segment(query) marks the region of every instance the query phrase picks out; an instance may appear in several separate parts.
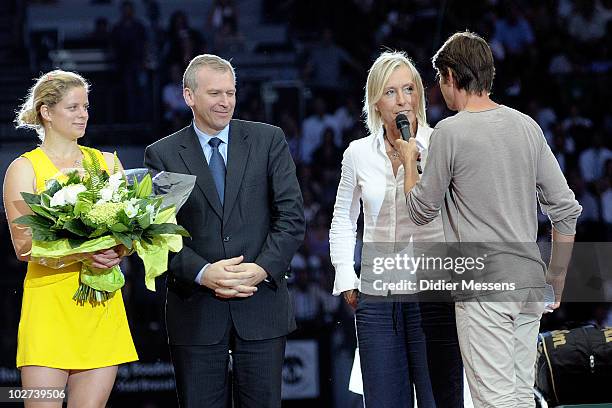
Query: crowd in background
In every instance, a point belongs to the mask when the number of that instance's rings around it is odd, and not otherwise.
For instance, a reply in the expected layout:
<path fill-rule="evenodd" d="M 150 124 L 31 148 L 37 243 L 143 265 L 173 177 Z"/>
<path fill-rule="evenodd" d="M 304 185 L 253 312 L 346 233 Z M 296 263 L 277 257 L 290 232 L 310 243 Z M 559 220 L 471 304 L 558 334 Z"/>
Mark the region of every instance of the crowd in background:
<path fill-rule="evenodd" d="M 431 127 L 451 113 L 446 109 L 433 75 L 430 60 L 432 52 L 440 38 L 467 27 L 488 39 L 495 53 L 496 77 L 492 96 L 494 100 L 527 113 L 538 122 L 583 210 L 578 222 L 577 241 L 612 241 L 612 113 L 609 108 L 612 60 L 609 47 L 612 42 L 612 1 L 585 1 L 473 1 L 469 8 L 460 2 L 402 1 L 358 1 L 327 7 L 324 1 L 307 7 L 301 2 L 290 2 L 292 8 L 277 12 L 294 16 L 291 32 L 295 38 L 309 43 L 304 48 L 303 80 L 315 90 L 307 117 L 300 123 L 286 111 L 277 122 L 285 131 L 298 167 L 309 228 L 302 254 L 311 273 L 311 280 L 322 286 L 322 292 L 330 292 L 318 275 L 328 276 L 334 273 L 329 264 L 327 235 L 333 207 L 342 153 L 350 141 L 365 135 L 360 112 L 363 99 L 364 69 L 382 48 L 403 49 L 413 58 L 424 78 L 427 89 L 427 117 Z M 601 324 L 606 318 L 605 308 L 597 305 L 579 305 L 574 310 L 558 313 L 555 319 L 585 319 L 595 315 Z M 550 241 L 550 221 L 540 212 L 539 240 Z M 312 38 L 313 24 L 321 24 L 316 38 Z M 447 5 L 442 22 L 439 12 L 443 4 Z M 327 10 L 323 18 L 315 18 L 322 9 Z M 247 111 L 256 120 L 256 112 Z"/>
<path fill-rule="evenodd" d="M 612 241 L 612 112 L 609 108 L 611 83 L 612 0 L 507 1 L 481 0 L 466 2 L 409 0 L 263 1 L 263 20 L 287 25 L 289 36 L 281 51 L 291 50 L 297 52 L 297 74 L 309 91 L 305 117 L 300 117 L 296 104 L 282 106 L 271 120 L 267 117 L 257 83 L 241 83 L 241 71 L 237 66 L 238 88 L 236 118 L 269 122 L 283 128 L 295 162 L 304 199 L 307 231 L 304 245 L 292 262 L 291 286 L 300 336 L 328 337 L 329 353 L 352 349 L 355 343 L 351 311 L 340 298 L 331 297 L 334 272 L 330 262 L 328 236 L 343 152 L 350 142 L 366 135 L 361 113 L 367 65 L 384 49 L 403 49 L 412 57 L 426 84 L 427 118 L 431 126 L 450 114 L 443 103 L 430 62 L 431 54 L 450 33 L 468 28 L 489 40 L 496 60 L 496 79 L 491 99 L 530 114 L 539 124 L 584 212 L 578 221 L 577 241 Z M 90 46 L 107 49 L 115 55 L 117 72 L 124 94 L 117 101 L 117 118 L 124 121 L 146 121 L 151 98 L 158 98 L 163 107 L 161 132 L 144 141 L 144 145 L 189 124 L 191 115 L 182 98 L 181 75 L 191 58 L 200 53 L 214 53 L 230 59 L 244 51 L 249 32 L 239 32 L 240 10 L 232 0 L 215 0 L 206 22 L 189 21 L 189 10 L 176 10 L 164 27 L 156 0 L 143 0 L 145 14 L 137 15 L 129 2 L 122 3 L 119 21 L 98 18 L 93 32 L 82 38 Z M 129 281 L 123 293 L 141 359 L 154 358 L 166 350 L 162 319 L 163 281 L 158 282 L 161 289 L 154 296 L 143 288 L 139 263 L 132 259 L 123 266 Z M 543 323 L 549 325 L 567 318 L 609 320 L 607 307 L 599 305 L 577 305 L 563 309 Z M 19 310 L 19 288 L 24 275 L 4 274 L 3 280 L 15 288 L 14 296 L 1 296 L 2 310 Z M 9 271 L 26 270 L 12 255 L 6 225 L 0 228 L 3 256 Z M 164 85 L 154 95 L 147 85 L 147 72 L 157 71 Z M 550 222 L 541 215 L 539 236 L 543 241 L 550 238 Z M 15 336 L 1 336 L 3 350 L 14 349 Z M 9 314 L 7 326 L 16 331 L 18 316 Z M 15 353 L 3 353 L 4 364 L 10 364 Z M 111 137 L 107 145 L 123 143 Z M 93 92 L 105 85 L 95 82 Z"/>

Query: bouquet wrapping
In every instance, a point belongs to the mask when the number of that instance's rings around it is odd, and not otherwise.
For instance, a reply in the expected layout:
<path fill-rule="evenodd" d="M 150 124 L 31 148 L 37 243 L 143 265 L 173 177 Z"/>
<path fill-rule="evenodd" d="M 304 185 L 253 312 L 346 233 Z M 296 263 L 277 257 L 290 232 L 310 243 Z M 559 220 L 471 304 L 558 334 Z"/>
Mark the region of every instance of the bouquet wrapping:
<path fill-rule="evenodd" d="M 182 249 L 182 237 L 189 237 L 188 232 L 176 223 L 176 214 L 189 196 L 195 184 L 195 176 L 175 173 L 162 172 L 152 177 L 147 169 L 120 170 L 116 154 L 114 173 L 110 175 L 102 169 L 96 155 L 88 149 L 83 160 L 83 171 L 73 170 L 57 175 L 46 183 L 46 190 L 36 194 L 21 192 L 22 197 L 34 214 L 18 217 L 14 222 L 30 228 L 32 233 L 31 261 L 58 269 L 81 261 L 80 284 L 73 297 L 76 302 L 104 302 L 124 285 L 124 277 L 118 265 L 109 269 L 98 269 L 91 266 L 89 254 L 123 244 L 131 253 L 136 252 L 144 263 L 146 288 L 155 291 L 155 278 L 167 270 L 169 251 L 177 252 Z"/>

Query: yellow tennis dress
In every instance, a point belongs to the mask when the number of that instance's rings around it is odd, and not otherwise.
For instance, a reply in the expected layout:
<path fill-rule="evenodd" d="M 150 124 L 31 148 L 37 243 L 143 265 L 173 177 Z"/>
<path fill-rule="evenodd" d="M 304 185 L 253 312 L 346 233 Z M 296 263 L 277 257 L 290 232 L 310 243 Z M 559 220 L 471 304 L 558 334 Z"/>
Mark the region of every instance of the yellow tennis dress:
<path fill-rule="evenodd" d="M 90 303 L 78 304 L 72 298 L 79 285 L 80 262 L 60 269 L 54 269 L 29 261 L 25 279 L 20 322 L 18 332 L 17 367 L 32 365 L 64 369 L 87 369 L 105 367 L 133 361 L 138 359 L 128 324 L 121 291 L 117 291 L 109 300 L 101 304 L 94 305 Z M 38 148 L 22 155 L 32 163 L 35 172 L 37 192 L 45 189 L 45 182 L 57 174 L 58 170 L 42 150 Z M 91 148 L 95 152 L 104 169 L 109 170 L 100 151 Z M 90 148 L 80 147 L 84 151 Z"/>

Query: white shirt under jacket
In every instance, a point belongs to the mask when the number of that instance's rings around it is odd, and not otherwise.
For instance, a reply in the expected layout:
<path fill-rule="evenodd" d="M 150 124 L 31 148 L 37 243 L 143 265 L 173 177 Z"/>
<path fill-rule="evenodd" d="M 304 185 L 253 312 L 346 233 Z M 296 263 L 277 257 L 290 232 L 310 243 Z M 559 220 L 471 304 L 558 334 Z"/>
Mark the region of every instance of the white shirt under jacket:
<path fill-rule="evenodd" d="M 368 242 L 385 243 L 432 242 L 445 242 L 441 217 L 423 226 L 416 226 L 410 218 L 406 206 L 404 190 L 404 170 L 401 164 L 394 178 L 391 161 L 386 154 L 382 127 L 380 132 L 352 142 L 344 152 L 341 177 L 338 188 L 330 232 L 330 256 L 336 272 L 333 291 L 333 295 L 339 295 L 346 290 L 357 289 L 361 290 L 361 283 L 355 272 L 354 262 L 357 222 L 360 212 L 360 199 L 363 205 L 364 221 L 363 241 L 366 246 Z M 418 126 L 416 138 L 421 150 L 421 165 L 425 169 L 430 136 L 433 130 L 428 126 Z"/>

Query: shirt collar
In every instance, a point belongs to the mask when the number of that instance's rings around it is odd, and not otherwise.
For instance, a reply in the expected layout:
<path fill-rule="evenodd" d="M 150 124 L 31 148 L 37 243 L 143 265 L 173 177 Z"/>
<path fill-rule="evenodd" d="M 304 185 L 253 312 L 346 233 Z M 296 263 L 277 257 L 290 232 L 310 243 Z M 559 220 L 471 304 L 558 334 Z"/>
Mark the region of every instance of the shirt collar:
<path fill-rule="evenodd" d="M 375 134 L 373 139 L 374 143 L 374 148 L 378 149 L 383 152 L 385 151 L 384 138 L 384 129 L 381 125 L 381 127 Z"/>
<path fill-rule="evenodd" d="M 210 140 L 215 137 L 219 138 L 223 142 L 227 144 L 229 139 L 229 129 L 230 125 L 229 124 L 224 128 L 216 135 L 210 135 L 204 132 L 198 128 L 194 121 L 193 125 L 195 132 L 199 139 L 202 145 L 207 145 Z"/>

